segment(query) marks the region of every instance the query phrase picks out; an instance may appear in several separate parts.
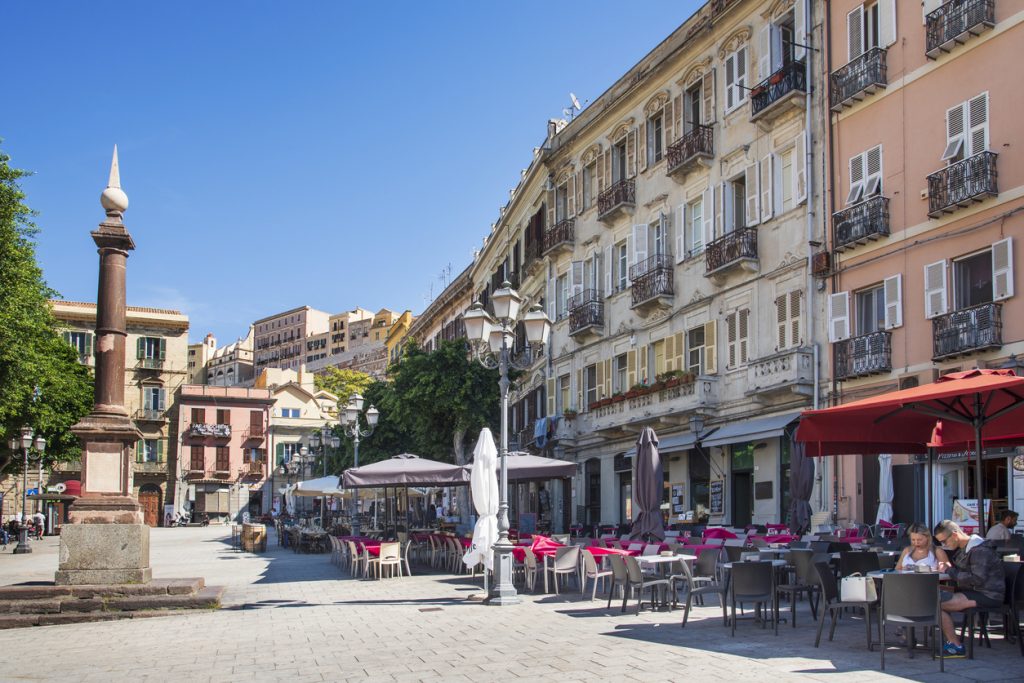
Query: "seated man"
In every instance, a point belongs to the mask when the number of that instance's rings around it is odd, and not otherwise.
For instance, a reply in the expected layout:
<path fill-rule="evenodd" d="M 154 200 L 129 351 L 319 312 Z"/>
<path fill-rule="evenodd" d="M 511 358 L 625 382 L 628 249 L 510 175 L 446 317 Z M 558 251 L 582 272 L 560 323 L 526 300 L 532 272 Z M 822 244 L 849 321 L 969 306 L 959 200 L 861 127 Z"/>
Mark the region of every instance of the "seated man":
<path fill-rule="evenodd" d="M 993 540 L 999 542 L 1004 542 L 1010 540 L 1013 534 L 1013 530 L 1017 522 L 1018 514 L 1012 510 L 1002 510 L 999 517 L 1000 522 L 994 525 L 988 532 L 986 536 L 986 540 Z"/>
<path fill-rule="evenodd" d="M 964 533 L 958 525 L 950 520 L 943 520 L 934 529 L 935 538 L 952 558 L 952 562 L 938 562 L 938 571 L 947 573 L 958 585 L 959 591 L 953 594 L 943 591 L 942 596 L 942 630 L 946 641 L 944 647 L 946 657 L 964 657 L 964 648 L 957 635 L 950 613 L 963 611 L 975 607 L 998 609 L 1002 607 L 1005 591 L 1004 572 L 1001 561 L 995 550 L 996 542 L 986 540 L 975 534 L 971 535 Z"/>

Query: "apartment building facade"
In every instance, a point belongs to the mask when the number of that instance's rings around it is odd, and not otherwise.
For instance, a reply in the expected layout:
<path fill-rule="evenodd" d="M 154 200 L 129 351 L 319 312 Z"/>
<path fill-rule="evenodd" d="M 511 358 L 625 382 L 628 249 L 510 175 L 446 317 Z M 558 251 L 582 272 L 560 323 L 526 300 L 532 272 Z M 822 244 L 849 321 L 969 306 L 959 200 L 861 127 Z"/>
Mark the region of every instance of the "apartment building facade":
<path fill-rule="evenodd" d="M 1000 0 L 963 0 L 912 2 L 836 0 L 827 4 L 830 72 L 830 229 L 818 263 L 828 287 L 828 318 L 833 402 L 838 403 L 929 382 L 945 373 L 977 367 L 1022 367 L 1017 359 L 1024 350 L 1024 305 L 1015 293 L 1014 261 L 1024 229 L 1024 156 L 1017 149 L 1024 141 L 1016 117 L 1024 108 L 1024 97 L 1014 65 L 1024 56 L 1024 5 Z M 925 467 L 914 457 L 896 454 L 893 459 L 896 487 L 905 493 L 894 501 L 898 519 L 949 518 L 956 499 L 976 499 L 978 490 L 968 453 L 941 454 L 932 482 L 925 480 Z M 878 502 L 878 460 L 872 457 L 845 456 L 834 482 L 837 518 L 873 521 Z M 1015 449 L 986 451 L 982 487 L 993 508 L 1024 506 L 1024 469 L 1014 468 Z"/>
<path fill-rule="evenodd" d="M 328 331 L 330 314 L 307 306 L 303 306 L 257 320 L 253 323 L 254 333 L 254 370 L 257 375 L 267 367 L 297 370 L 305 360 L 307 338 Z"/>
<path fill-rule="evenodd" d="M 254 379 L 254 327 L 250 326 L 247 336 L 227 345 L 216 348 L 206 365 L 206 383 L 212 386 L 251 386 Z"/>

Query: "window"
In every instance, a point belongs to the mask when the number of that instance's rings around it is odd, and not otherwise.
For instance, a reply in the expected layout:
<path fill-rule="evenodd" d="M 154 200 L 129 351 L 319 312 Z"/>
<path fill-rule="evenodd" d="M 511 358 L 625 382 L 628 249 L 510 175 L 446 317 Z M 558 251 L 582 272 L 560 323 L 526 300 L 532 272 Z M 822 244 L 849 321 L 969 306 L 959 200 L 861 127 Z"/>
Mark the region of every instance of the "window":
<path fill-rule="evenodd" d="M 713 320 L 699 326 L 689 329 L 686 334 L 686 354 L 684 359 L 685 369 L 696 374 L 713 374 L 717 372 L 716 335 L 716 324 Z"/>
<path fill-rule="evenodd" d="M 143 386 L 143 407 L 145 411 L 162 411 L 166 409 L 165 401 L 166 397 L 166 392 L 163 387 L 153 386 Z"/>
<path fill-rule="evenodd" d="M 777 317 L 777 351 L 797 346 L 801 343 L 800 324 L 802 309 L 802 291 L 794 290 L 788 293 L 777 296 L 775 302 Z"/>
<path fill-rule="evenodd" d="M 166 340 L 154 337 L 139 337 L 137 340 L 137 359 L 158 360 L 164 360 L 166 351 Z"/>
<path fill-rule="evenodd" d="M 138 442 L 137 453 L 137 462 L 142 463 L 158 463 L 164 461 L 163 441 L 160 439 L 143 439 Z"/>
<path fill-rule="evenodd" d="M 564 220 L 568 217 L 568 183 L 562 183 L 556 187 L 555 194 L 555 222 L 558 223 Z"/>
<path fill-rule="evenodd" d="M 297 443 L 278 443 L 276 449 L 276 462 L 277 466 L 289 463 L 293 457 L 300 455 L 301 443 L 295 442 Z"/>
<path fill-rule="evenodd" d="M 947 143 L 942 159 L 952 164 L 980 153 L 988 149 L 989 141 L 988 118 L 988 93 L 983 93 L 951 108 L 946 112 Z"/>
<path fill-rule="evenodd" d="M 882 146 L 877 146 L 852 157 L 849 162 L 850 188 L 846 204 L 850 205 L 882 193 Z"/>
<path fill-rule="evenodd" d="M 556 412 L 560 413 L 572 407 L 572 403 L 570 399 L 570 378 L 569 374 L 565 374 L 558 377 L 558 389 L 556 395 L 557 402 L 556 405 Z"/>
<path fill-rule="evenodd" d="M 650 166 L 656 164 L 662 159 L 664 152 L 664 116 L 663 109 L 648 119 L 646 128 L 647 132 L 646 148 L 647 150 L 647 165 Z"/>
<path fill-rule="evenodd" d="M 628 159 L 627 148 L 627 140 L 624 136 L 619 142 L 612 146 L 612 184 L 617 183 L 627 178 L 629 175 L 627 163 Z"/>
<path fill-rule="evenodd" d="M 300 408 L 280 408 L 279 413 L 280 417 L 285 418 L 300 418 Z"/>
<path fill-rule="evenodd" d="M 855 292 L 856 334 L 864 335 L 885 329 L 885 300 L 883 287 L 879 285 Z"/>
<path fill-rule="evenodd" d="M 230 424 L 230 410 L 226 409 L 217 409 L 216 416 L 216 424 Z"/>
<path fill-rule="evenodd" d="M 615 357 L 613 364 L 613 392 L 626 392 L 629 388 L 627 381 L 627 369 L 628 365 L 627 354 L 623 353 Z"/>
<path fill-rule="evenodd" d="M 196 471 L 205 471 L 205 450 L 203 445 L 192 445 L 190 448 L 190 469 Z"/>
<path fill-rule="evenodd" d="M 596 161 L 582 168 L 582 194 L 583 210 L 587 210 L 594 205 L 597 194 L 597 190 L 596 183 L 597 179 L 596 168 Z"/>
<path fill-rule="evenodd" d="M 556 278 L 556 320 L 563 320 L 568 314 L 569 282 L 569 273 L 564 273 Z"/>
<path fill-rule="evenodd" d="M 668 247 L 670 236 L 670 220 L 668 215 L 661 213 L 656 221 L 651 224 L 649 239 L 649 243 L 652 247 L 651 252 L 652 255 L 664 255 L 669 253 Z"/>
<path fill-rule="evenodd" d="M 252 462 L 259 463 L 265 461 L 266 451 L 262 448 L 249 448 L 244 450 L 243 455 L 243 459 L 247 462 Z"/>
<path fill-rule="evenodd" d="M 953 261 L 954 309 L 959 310 L 993 301 L 992 259 L 990 249 L 982 252 Z"/>
<path fill-rule="evenodd" d="M 230 471 L 230 459 L 229 448 L 226 446 L 216 446 L 216 470 L 222 472 Z"/>
<path fill-rule="evenodd" d="M 735 368 L 746 364 L 748 359 L 749 341 L 749 317 L 750 311 L 747 307 L 732 312 L 726 318 L 728 353 L 728 367 Z"/>
<path fill-rule="evenodd" d="M 794 151 L 792 147 L 779 153 L 780 193 L 780 197 L 779 210 L 783 214 L 794 207 Z"/>
<path fill-rule="evenodd" d="M 874 2 L 869 2 L 857 7 L 847 15 L 848 43 L 848 59 L 852 61 L 871 49 L 878 47 L 886 47 L 896 41 L 896 29 L 895 0 L 878 0 Z"/>
<path fill-rule="evenodd" d="M 588 407 L 601 398 L 597 378 L 597 364 L 592 364 L 585 367 L 583 373 L 585 402 Z"/>
<path fill-rule="evenodd" d="M 615 285 L 616 291 L 624 291 L 628 285 L 628 251 L 626 241 L 622 241 L 615 247 L 617 251 L 617 256 L 616 260 L 617 268 L 615 275 Z"/>
<path fill-rule="evenodd" d="M 703 81 L 695 84 L 686 90 L 684 109 L 682 116 L 684 129 L 686 133 L 690 132 L 697 126 L 703 124 L 702 107 L 702 97 Z"/>
<path fill-rule="evenodd" d="M 746 208 L 747 188 L 745 175 L 740 175 L 726 183 L 726 199 L 724 233 L 729 233 L 746 226 Z"/>
<path fill-rule="evenodd" d="M 694 201 L 687 205 L 684 244 L 687 256 L 693 256 L 702 253 L 704 249 L 703 233 L 704 207 L 703 198 Z"/>
<path fill-rule="evenodd" d="M 726 100 L 726 113 L 730 112 L 747 100 L 747 47 L 743 46 L 726 57 L 725 66 Z"/>
<path fill-rule="evenodd" d="M 93 350 L 93 334 L 86 332 L 70 332 L 63 332 L 63 339 L 76 350 L 81 358 L 86 358 L 92 356 Z"/>

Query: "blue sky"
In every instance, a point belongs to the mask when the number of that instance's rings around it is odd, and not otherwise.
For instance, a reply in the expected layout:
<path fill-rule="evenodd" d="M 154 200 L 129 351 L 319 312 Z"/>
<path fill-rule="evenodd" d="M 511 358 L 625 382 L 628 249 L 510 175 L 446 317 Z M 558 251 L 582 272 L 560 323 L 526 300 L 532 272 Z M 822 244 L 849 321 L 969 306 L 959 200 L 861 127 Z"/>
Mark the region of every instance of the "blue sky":
<path fill-rule="evenodd" d="M 98 198 L 106 183 L 113 143 L 118 143 L 122 184 L 131 201 L 125 219 L 138 247 L 128 262 L 129 304 L 180 309 L 190 316 L 193 341 L 211 331 L 224 343 L 244 334 L 252 320 L 303 304 L 333 312 L 359 307 L 420 311 L 442 288 L 442 270 L 462 271 L 545 134 L 546 120 L 560 115 L 573 90 L 581 101 L 593 100 L 701 5 L 697 0 L 630 3 L 592 0 L 585 2 L 163 2 L 5 2 L 0 8 L 7 59 L 0 136 L 13 165 L 36 173 L 22 183 L 41 229 L 37 253 L 48 283 L 69 300 L 95 300 L 97 259 L 89 233 L 103 217 Z"/>

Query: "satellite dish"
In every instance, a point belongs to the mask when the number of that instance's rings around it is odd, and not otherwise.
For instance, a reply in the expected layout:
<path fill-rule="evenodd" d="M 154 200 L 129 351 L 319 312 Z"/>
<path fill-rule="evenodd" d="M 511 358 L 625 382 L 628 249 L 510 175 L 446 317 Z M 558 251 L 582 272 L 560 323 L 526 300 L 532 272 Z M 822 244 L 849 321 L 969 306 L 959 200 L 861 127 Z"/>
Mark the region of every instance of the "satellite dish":
<path fill-rule="evenodd" d="M 573 107 L 578 111 L 582 108 L 579 101 L 574 93 L 570 92 L 570 96 Z"/>

